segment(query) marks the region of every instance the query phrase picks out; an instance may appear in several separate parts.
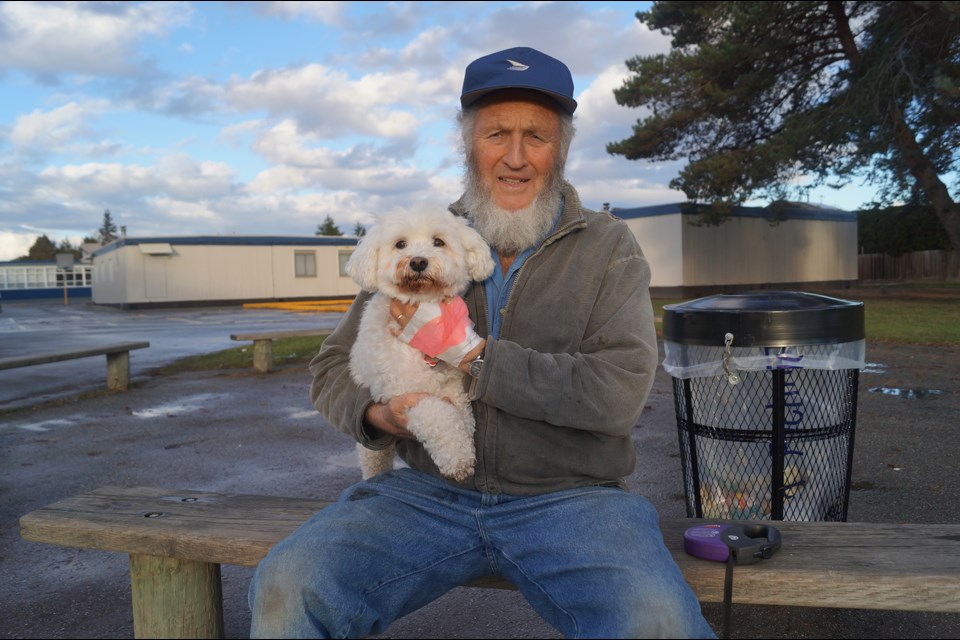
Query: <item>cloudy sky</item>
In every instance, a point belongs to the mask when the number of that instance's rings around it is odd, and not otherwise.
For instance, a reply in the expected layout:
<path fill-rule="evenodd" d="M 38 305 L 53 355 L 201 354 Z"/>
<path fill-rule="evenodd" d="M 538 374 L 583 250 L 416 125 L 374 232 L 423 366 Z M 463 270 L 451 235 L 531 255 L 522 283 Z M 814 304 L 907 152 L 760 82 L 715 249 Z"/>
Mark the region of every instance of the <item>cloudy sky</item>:
<path fill-rule="evenodd" d="M 616 105 L 612 92 L 625 79 L 627 58 L 669 50 L 667 37 L 646 31 L 634 16 L 647 2 L 0 2 L 0 262 L 22 256 L 40 235 L 76 243 L 100 228 L 105 210 L 133 237 L 168 235 L 312 235 L 328 215 L 349 235 L 357 222 L 370 227 L 378 213 L 425 203 L 445 205 L 460 195 L 462 172 L 454 126 L 464 66 L 476 57 L 513 46 L 532 46 L 566 62 L 575 77 L 578 129 L 567 171 L 588 207 L 630 207 L 680 202 L 684 195 L 666 187 L 678 165 L 630 161 L 606 154 L 605 144 L 625 138 L 641 113 Z M 816 203 L 853 210 L 870 196 L 852 190 L 814 195 Z"/>

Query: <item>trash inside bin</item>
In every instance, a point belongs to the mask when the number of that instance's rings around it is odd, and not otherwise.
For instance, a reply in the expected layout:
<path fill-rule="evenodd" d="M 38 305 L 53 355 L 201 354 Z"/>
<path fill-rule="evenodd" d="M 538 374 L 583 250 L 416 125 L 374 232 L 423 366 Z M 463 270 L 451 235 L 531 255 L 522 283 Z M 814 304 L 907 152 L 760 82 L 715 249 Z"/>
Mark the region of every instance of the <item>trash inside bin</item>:
<path fill-rule="evenodd" d="M 664 369 L 672 376 L 688 517 L 727 519 L 846 521 L 850 489 L 859 375 L 865 355 L 863 304 L 811 293 L 784 291 L 768 291 L 752 293 L 722 294 L 663 307 Z"/>

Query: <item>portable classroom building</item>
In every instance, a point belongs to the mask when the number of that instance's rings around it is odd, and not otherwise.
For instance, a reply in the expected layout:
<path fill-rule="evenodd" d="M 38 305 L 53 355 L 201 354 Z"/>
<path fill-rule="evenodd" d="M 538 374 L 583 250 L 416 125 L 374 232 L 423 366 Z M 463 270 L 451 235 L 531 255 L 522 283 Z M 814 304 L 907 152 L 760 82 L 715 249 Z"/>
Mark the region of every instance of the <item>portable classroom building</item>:
<path fill-rule="evenodd" d="M 357 238 L 322 236 L 199 236 L 186 237 L 121 238 L 94 252 L 92 292 L 93 303 L 125 308 L 209 304 L 222 304 L 263 301 L 354 297 L 360 290 L 343 269 L 357 242 Z"/>
<path fill-rule="evenodd" d="M 735 207 L 728 219 L 718 226 L 698 226 L 699 206 L 691 203 L 674 204 L 634 208 L 615 208 L 610 212 L 625 221 L 637 238 L 651 266 L 653 295 L 660 297 L 688 297 L 750 289 L 805 288 L 811 285 L 842 287 L 858 280 L 857 231 L 857 213 L 794 202 L 783 209 L 779 220 L 769 208 L 753 207 Z"/>

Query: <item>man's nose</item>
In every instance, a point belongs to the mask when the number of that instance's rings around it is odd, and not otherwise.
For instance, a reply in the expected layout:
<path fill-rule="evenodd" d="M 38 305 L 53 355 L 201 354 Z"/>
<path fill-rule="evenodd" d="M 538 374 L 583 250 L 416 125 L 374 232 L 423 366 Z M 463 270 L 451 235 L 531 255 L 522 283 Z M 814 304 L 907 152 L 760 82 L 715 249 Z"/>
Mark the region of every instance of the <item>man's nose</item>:
<path fill-rule="evenodd" d="M 504 163 L 511 168 L 515 169 L 519 169 L 526 165 L 524 145 L 522 138 L 518 137 L 509 139 L 507 150 L 503 158 Z"/>

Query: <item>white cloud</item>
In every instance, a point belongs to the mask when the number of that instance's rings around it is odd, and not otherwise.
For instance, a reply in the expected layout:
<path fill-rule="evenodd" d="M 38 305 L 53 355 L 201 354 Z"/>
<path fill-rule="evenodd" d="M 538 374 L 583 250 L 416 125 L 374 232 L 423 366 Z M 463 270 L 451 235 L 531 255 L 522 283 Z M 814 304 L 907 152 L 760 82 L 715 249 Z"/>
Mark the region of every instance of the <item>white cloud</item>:
<path fill-rule="evenodd" d="M 56 150 L 72 140 L 91 137 L 95 134 L 88 125 L 88 121 L 104 112 L 110 104 L 103 100 L 93 100 L 82 103 L 71 102 L 49 111 L 34 110 L 30 113 L 17 117 L 10 131 L 9 140 L 15 147 L 35 153 L 42 150 L 52 151 Z"/>
<path fill-rule="evenodd" d="M 29 249 L 37 239 L 38 235 L 12 231 L 0 230 L 0 261 L 11 260 L 15 259 L 28 253 Z"/>
<path fill-rule="evenodd" d="M 226 87 L 224 99 L 237 110 L 245 111 L 265 110 L 276 116 L 287 116 L 295 118 L 301 128 L 327 138 L 356 134 L 394 138 L 415 136 L 419 122 L 417 118 L 406 110 L 390 107 L 409 96 L 413 102 L 417 95 L 409 89 L 422 83 L 419 74 L 413 71 L 397 74 L 374 73 L 352 80 L 347 72 L 318 64 L 310 64 L 300 67 L 260 71 L 245 79 L 232 79 Z"/>
<path fill-rule="evenodd" d="M 116 193 L 125 193 L 128 197 L 147 197 L 152 194 L 158 193 L 181 199 L 201 199 L 228 195 L 233 188 L 234 170 L 228 164 L 206 161 L 200 163 L 184 154 L 172 154 L 162 158 L 153 166 L 113 163 L 89 163 L 59 167 L 51 166 L 44 169 L 39 174 L 46 184 L 60 192 L 65 200 L 73 198 L 88 200 L 106 197 Z"/>
<path fill-rule="evenodd" d="M 0 68 L 15 68 L 44 77 L 55 78 L 68 72 L 95 75 L 127 75 L 135 72 L 139 59 L 135 48 L 141 37 L 162 35 L 172 27 L 188 21 L 192 13 L 191 4 L 182 2 L 105 3 L 101 2 L 41 2 L 20 1 L 0 3 L 0 24 L 3 28 L 3 36 L 0 40 Z"/>
<path fill-rule="evenodd" d="M 261 1 L 246 3 L 254 7 L 256 12 L 264 15 L 281 17 L 295 20 L 301 17 L 332 25 L 342 24 L 344 16 L 345 2 L 331 1 L 325 1 L 321 2 L 305 0 L 276 0 L 267 2 Z"/>

